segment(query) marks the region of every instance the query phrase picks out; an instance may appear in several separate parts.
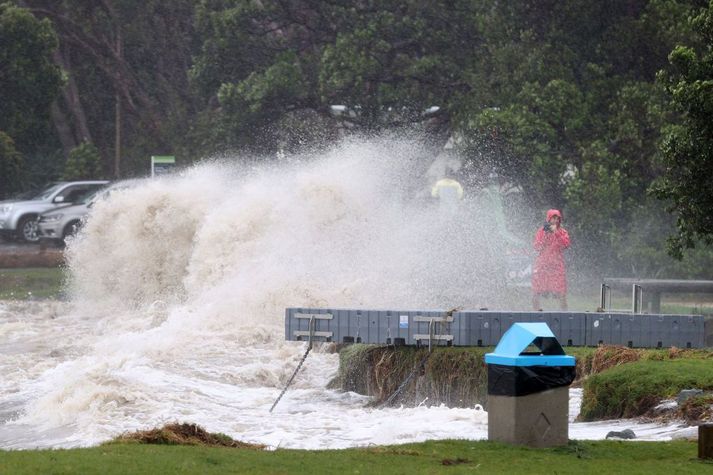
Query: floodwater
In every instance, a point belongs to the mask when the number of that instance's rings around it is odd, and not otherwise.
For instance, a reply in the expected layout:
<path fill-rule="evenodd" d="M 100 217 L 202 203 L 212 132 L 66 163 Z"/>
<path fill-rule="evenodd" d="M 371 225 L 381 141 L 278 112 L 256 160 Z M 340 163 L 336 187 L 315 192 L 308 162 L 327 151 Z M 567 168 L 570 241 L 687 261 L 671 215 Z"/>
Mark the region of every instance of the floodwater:
<path fill-rule="evenodd" d="M 430 439 L 486 439 L 487 415 L 481 408 L 453 409 L 424 404 L 414 408 L 368 408 L 369 397 L 325 388 L 337 371 L 339 356 L 323 348 L 314 350 L 274 412 L 268 411 L 305 351 L 304 343 L 284 342 L 284 308 L 290 306 L 449 308 L 493 306 L 508 299 L 498 274 L 498 240 L 488 225 L 486 205 L 470 196 L 453 211 L 431 203 L 419 148 L 408 143 L 390 141 L 348 142 L 320 155 L 293 158 L 272 166 L 240 168 L 216 162 L 187 170 L 176 176 L 139 183 L 97 204 L 82 234 L 67 247 L 70 301 L 0 302 L 0 448 L 69 447 L 95 445 L 127 431 L 151 428 L 173 422 L 190 422 L 244 441 L 276 447 L 310 449 L 405 443 Z M 663 440 L 694 435 L 694 428 L 620 421 L 570 424 L 570 438 L 601 439 L 611 430 L 633 429 L 642 440 Z M 570 419 L 578 414 L 582 391 L 571 390 Z"/>

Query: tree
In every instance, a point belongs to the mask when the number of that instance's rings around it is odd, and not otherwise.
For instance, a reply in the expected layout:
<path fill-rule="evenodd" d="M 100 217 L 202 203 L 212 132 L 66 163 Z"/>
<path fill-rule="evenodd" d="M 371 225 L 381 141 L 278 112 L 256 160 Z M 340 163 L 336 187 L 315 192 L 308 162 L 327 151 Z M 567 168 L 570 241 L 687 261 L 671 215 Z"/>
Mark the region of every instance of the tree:
<path fill-rule="evenodd" d="M 20 191 L 23 161 L 21 154 L 16 149 L 13 141 L 10 136 L 0 130 L 0 200 L 9 197 L 12 193 Z"/>
<path fill-rule="evenodd" d="M 95 144 L 103 157 L 106 169 L 113 169 L 120 175 L 130 175 L 147 171 L 149 155 L 173 152 L 179 146 L 191 123 L 190 117 L 193 112 L 193 96 L 188 86 L 188 72 L 193 52 L 193 28 L 194 2 L 187 0 L 114 1 L 62 0 L 27 0 L 26 3 L 37 16 L 50 20 L 58 33 L 61 45 L 55 60 L 66 69 L 70 81 L 54 114 L 55 126 L 61 131 L 66 154 L 86 140 Z"/>
<path fill-rule="evenodd" d="M 690 35 L 685 19 L 695 5 L 666 1 L 630 2 L 612 1 L 592 2 L 578 1 L 500 2 L 482 17 L 485 54 L 475 57 L 464 77 L 468 78 L 469 92 L 460 103 L 454 122 L 473 142 L 467 153 L 477 159 L 479 155 L 475 149 L 495 150 L 491 155 L 499 172 L 528 188 L 538 203 L 562 204 L 565 187 L 560 182 L 561 174 L 570 166 L 581 172 L 586 161 L 601 158 L 603 167 L 620 167 L 624 185 L 631 187 L 632 194 L 642 195 L 655 173 L 653 160 L 660 128 L 667 116 L 660 93 L 653 86 L 655 65 L 664 66 L 666 59 L 665 48 Z M 607 154 L 585 154 L 598 141 L 603 141 Z"/>
<path fill-rule="evenodd" d="M 18 150 L 26 152 L 32 149 L 37 143 L 44 143 L 50 114 L 50 106 L 58 94 L 63 83 L 62 72 L 52 61 L 52 55 L 57 46 L 57 38 L 48 20 L 38 20 L 28 10 L 14 6 L 8 3 L 1 3 L 0 11 L 0 66 L 0 129 L 12 138 Z"/>
<path fill-rule="evenodd" d="M 682 123 L 671 126 L 663 145 L 663 156 L 664 174 L 653 188 L 654 194 L 659 198 L 667 201 L 669 210 L 677 214 L 677 234 L 669 238 L 670 251 L 676 258 L 681 258 L 684 250 L 694 248 L 698 239 L 709 245 L 713 243 L 713 162 L 713 67 L 713 1 L 706 10 L 693 20 L 693 24 L 706 43 L 700 54 L 691 47 L 678 46 L 671 52 L 670 61 L 675 69 L 670 73 L 663 72 L 659 75 L 673 103 L 683 114 Z"/>
<path fill-rule="evenodd" d="M 209 141 L 232 147 L 256 147 L 264 151 L 273 151 L 281 139 L 270 132 L 285 116 L 309 117 L 324 131 L 324 123 L 317 116 L 330 121 L 336 128 L 338 121 L 347 122 L 351 130 L 373 132 L 424 121 L 424 111 L 431 106 L 440 106 L 442 116 L 447 116 L 450 103 L 458 100 L 456 93 L 466 85 L 459 77 L 469 55 L 479 43 L 477 23 L 478 3 L 470 0 L 425 2 L 421 0 L 357 2 L 272 1 L 250 2 L 224 0 L 202 2 L 198 10 L 198 27 L 204 43 L 191 71 L 192 83 L 201 93 L 206 104 L 201 127 L 210 136 Z M 348 112 L 335 119 L 333 106 L 344 106 Z M 325 138 L 321 133 L 315 133 L 313 139 Z"/>
<path fill-rule="evenodd" d="M 103 178 L 101 157 L 96 147 L 92 144 L 88 142 L 84 142 L 71 151 L 65 164 L 62 179 L 67 180 L 96 180 Z"/>

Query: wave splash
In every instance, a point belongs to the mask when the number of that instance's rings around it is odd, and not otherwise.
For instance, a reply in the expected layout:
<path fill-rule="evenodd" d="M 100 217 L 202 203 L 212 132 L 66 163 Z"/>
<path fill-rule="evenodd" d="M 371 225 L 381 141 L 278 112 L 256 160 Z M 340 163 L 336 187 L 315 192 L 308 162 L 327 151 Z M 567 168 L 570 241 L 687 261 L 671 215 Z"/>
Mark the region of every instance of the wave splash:
<path fill-rule="evenodd" d="M 240 165 L 217 161 L 200 165 L 170 177 L 145 181 L 112 194 L 110 198 L 96 204 L 82 233 L 66 250 L 71 275 L 72 306 L 60 320 L 70 339 L 52 343 L 61 351 L 25 353 L 27 371 L 13 376 L 15 397 L 24 407 L 0 428 L 0 441 L 6 446 L 26 446 L 28 439 L 48 446 L 90 445 L 127 430 L 142 429 L 178 420 L 194 422 L 243 440 L 270 444 L 279 436 L 283 444 L 300 446 L 300 416 L 273 419 L 274 431 L 264 430 L 267 411 L 305 349 L 301 345 L 284 341 L 284 308 L 290 306 L 423 308 L 482 307 L 504 297 L 497 240 L 483 204 L 467 193 L 463 205 L 446 209 L 431 197 L 427 170 L 432 160 L 420 145 L 409 140 L 346 141 L 322 154 L 292 157 L 280 163 Z M 359 417 L 369 417 L 360 396 L 324 390 L 336 369 L 337 355 L 318 350 L 297 379 L 293 397 L 280 402 L 283 417 L 309 407 L 338 421 L 346 411 L 360 410 Z M 317 447 L 329 446 L 328 430 L 306 445 Z M 58 330 L 39 318 L 36 323 L 49 338 Z M 342 434 L 342 445 L 359 444 L 362 439 Z M 454 411 L 449 417 L 473 419 Z"/>

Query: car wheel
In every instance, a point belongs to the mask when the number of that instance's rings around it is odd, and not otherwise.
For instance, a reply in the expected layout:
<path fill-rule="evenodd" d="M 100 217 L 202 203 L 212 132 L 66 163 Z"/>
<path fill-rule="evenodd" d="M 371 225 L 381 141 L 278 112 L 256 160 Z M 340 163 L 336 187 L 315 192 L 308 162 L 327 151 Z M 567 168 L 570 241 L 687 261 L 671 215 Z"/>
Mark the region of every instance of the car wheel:
<path fill-rule="evenodd" d="M 63 232 L 62 238 L 65 239 L 68 237 L 76 235 L 80 228 L 81 224 L 79 221 L 74 221 L 67 224 L 64 229 Z"/>
<path fill-rule="evenodd" d="M 33 216 L 28 216 L 21 218 L 18 224 L 17 232 L 19 240 L 24 242 L 35 243 L 39 241 L 39 238 L 37 230 L 37 217 Z"/>

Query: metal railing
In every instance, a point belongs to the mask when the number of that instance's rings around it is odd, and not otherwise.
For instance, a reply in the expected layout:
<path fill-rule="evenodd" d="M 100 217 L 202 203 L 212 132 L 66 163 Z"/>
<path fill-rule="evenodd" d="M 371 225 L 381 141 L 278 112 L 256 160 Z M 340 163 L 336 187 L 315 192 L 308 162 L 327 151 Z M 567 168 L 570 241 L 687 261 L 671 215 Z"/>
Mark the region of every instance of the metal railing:
<path fill-rule="evenodd" d="M 632 304 L 631 309 L 615 309 L 611 308 L 611 287 L 603 282 L 600 289 L 600 311 L 605 312 L 630 312 L 633 314 L 641 314 L 643 311 L 643 286 L 636 284 L 632 284 Z"/>
<path fill-rule="evenodd" d="M 601 311 L 607 311 L 608 308 L 606 303 L 611 302 L 611 287 L 604 283 L 602 283 L 600 293 L 600 307 Z"/>
<path fill-rule="evenodd" d="M 643 303 L 643 289 L 640 285 L 634 284 L 632 286 L 632 314 L 638 314 L 642 313 Z"/>

